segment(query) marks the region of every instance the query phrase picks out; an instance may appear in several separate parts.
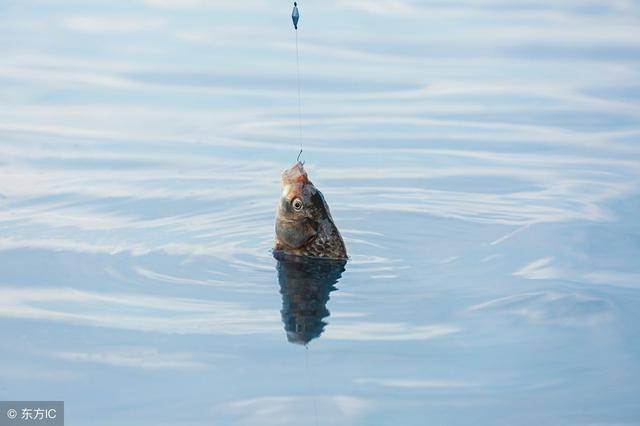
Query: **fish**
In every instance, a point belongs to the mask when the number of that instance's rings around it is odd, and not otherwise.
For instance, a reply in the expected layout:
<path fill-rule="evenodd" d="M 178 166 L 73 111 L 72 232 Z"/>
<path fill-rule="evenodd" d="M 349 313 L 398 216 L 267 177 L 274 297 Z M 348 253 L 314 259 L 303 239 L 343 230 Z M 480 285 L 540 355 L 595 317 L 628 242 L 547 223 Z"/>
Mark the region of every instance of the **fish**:
<path fill-rule="evenodd" d="M 317 258 L 340 259 L 348 259 L 347 251 L 342 237 L 332 217 L 328 206 L 323 195 L 310 181 L 302 163 L 298 161 L 289 168 L 282 172 L 282 193 L 277 209 L 275 228 L 275 241 L 274 252 L 281 252 L 285 254 Z"/>

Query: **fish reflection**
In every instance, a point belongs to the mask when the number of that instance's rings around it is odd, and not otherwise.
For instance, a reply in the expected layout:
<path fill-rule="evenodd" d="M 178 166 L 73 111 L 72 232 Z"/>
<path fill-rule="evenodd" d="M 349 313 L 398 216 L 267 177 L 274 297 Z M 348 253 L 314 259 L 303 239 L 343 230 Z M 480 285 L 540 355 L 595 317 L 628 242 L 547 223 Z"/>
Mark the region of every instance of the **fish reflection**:
<path fill-rule="evenodd" d="M 274 257 L 278 260 L 277 268 L 280 291 L 282 295 L 282 308 L 281 313 L 288 342 L 305 345 L 322 334 L 327 323 L 323 320 L 331 314 L 326 307 L 331 292 L 338 289 L 335 286 L 345 269 L 346 261 L 317 258 L 306 258 L 275 253 Z"/>

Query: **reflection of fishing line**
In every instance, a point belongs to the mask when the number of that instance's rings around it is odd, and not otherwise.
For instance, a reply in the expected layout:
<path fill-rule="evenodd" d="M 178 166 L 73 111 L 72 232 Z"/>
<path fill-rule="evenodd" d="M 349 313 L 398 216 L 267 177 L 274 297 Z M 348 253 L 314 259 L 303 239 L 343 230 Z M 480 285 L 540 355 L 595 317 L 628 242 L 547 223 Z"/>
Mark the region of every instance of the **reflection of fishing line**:
<path fill-rule="evenodd" d="M 301 94 L 300 71 L 299 53 L 298 42 L 298 33 L 297 28 L 295 32 L 296 36 L 296 53 L 297 73 L 297 77 L 298 99 L 298 114 L 299 136 L 299 141 L 300 147 L 302 150 L 302 137 L 301 114 L 302 116 L 301 109 Z"/>
<path fill-rule="evenodd" d="M 307 378 L 309 385 L 311 389 L 314 409 L 315 419 L 315 425 L 318 426 L 318 417 L 316 391 L 311 378 L 311 374 L 309 369 L 308 358 L 308 347 L 309 346 L 305 345 L 305 369 L 307 373 Z"/>

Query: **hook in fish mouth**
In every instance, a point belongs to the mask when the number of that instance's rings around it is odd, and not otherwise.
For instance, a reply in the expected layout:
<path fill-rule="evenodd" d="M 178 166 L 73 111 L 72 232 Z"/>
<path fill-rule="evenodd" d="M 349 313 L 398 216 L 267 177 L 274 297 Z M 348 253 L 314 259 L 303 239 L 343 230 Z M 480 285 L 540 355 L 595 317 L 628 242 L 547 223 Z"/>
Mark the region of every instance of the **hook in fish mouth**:
<path fill-rule="evenodd" d="M 296 162 L 300 162 L 300 158 L 302 154 L 303 150 L 301 148 L 297 157 Z M 304 160 L 300 163 L 304 166 L 305 162 Z"/>

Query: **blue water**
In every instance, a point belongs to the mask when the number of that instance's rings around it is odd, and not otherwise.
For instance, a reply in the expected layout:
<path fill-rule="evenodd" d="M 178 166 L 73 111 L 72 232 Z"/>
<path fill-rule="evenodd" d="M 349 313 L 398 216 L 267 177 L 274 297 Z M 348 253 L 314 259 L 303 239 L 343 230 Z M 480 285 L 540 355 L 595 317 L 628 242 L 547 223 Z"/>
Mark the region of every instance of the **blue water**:
<path fill-rule="evenodd" d="M 352 257 L 344 267 L 306 270 L 304 265 L 279 265 L 270 252 L 281 171 L 293 163 L 299 151 L 295 45 L 288 2 L 171 0 L 110 1 L 4 0 L 0 5 L 0 400 L 65 400 L 67 425 L 627 425 L 640 425 L 640 67 L 640 6 L 636 1 L 421 2 L 405 0 L 301 2 L 300 40 L 303 157 L 311 180 L 323 192 Z"/>

